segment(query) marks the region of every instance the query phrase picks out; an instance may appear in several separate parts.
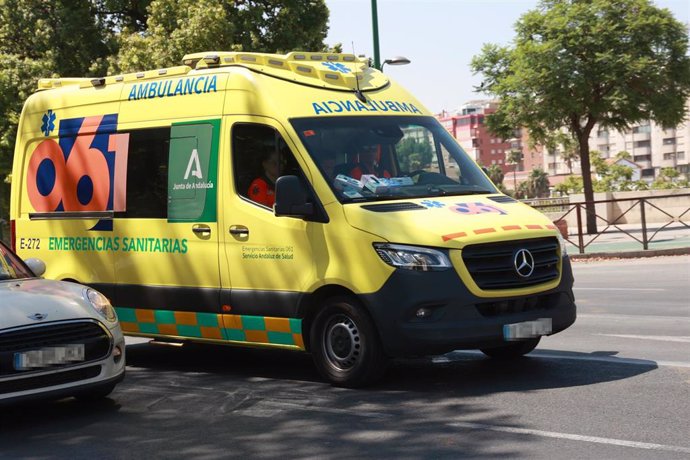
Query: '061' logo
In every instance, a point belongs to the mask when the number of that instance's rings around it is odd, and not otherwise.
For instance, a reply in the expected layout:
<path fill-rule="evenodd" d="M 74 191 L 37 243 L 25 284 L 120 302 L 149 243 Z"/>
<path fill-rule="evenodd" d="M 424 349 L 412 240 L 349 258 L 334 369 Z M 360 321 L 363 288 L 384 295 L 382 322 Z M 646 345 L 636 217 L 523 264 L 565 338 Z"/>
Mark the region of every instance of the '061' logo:
<path fill-rule="evenodd" d="M 475 202 L 473 203 L 458 203 L 450 207 L 451 210 L 458 213 L 468 215 L 473 215 L 489 213 L 496 213 L 500 215 L 505 215 L 508 213 L 502 209 L 492 205 L 479 202 Z"/>
<path fill-rule="evenodd" d="M 129 134 L 116 134 L 117 114 L 61 120 L 58 143 L 53 138 L 41 141 L 30 156 L 27 175 L 27 190 L 29 199 L 34 209 L 39 212 L 68 211 L 125 211 L 126 174 Z"/>

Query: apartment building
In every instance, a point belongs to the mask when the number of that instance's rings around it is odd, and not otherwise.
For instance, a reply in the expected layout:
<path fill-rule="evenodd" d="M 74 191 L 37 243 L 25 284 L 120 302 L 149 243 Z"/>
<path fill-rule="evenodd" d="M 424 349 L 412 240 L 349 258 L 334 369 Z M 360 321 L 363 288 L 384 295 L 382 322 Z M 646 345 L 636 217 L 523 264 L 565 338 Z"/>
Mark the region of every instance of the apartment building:
<path fill-rule="evenodd" d="M 517 183 L 525 179 L 531 170 L 540 167 L 549 175 L 550 184 L 554 186 L 563 181 L 569 174 L 581 174 L 579 158 L 569 163 L 564 161 L 560 149 L 550 151 L 540 146 L 530 147 L 527 129 L 518 129 L 514 138 L 505 140 L 493 137 L 488 131 L 484 123 L 484 117 L 494 112 L 498 106 L 498 101 L 470 101 L 452 114 L 445 113 L 438 116 L 439 120 L 458 141 L 469 154 L 484 165 L 499 164 L 506 175 L 506 185 L 510 188 L 514 176 Z M 605 129 L 595 126 L 589 141 L 589 150 L 599 150 L 605 159 L 614 158 L 620 151 L 627 151 L 631 156 L 631 160 L 640 167 L 642 179 L 651 182 L 658 177 L 662 168 L 673 167 L 686 177 L 690 177 L 690 100 L 686 106 L 686 122 L 674 128 L 665 129 L 652 121 L 645 121 L 632 126 L 629 130 L 620 132 Z M 523 161 L 518 165 L 504 164 L 507 154 L 512 149 L 522 150 Z"/>
<path fill-rule="evenodd" d="M 453 111 L 440 113 L 437 117 L 440 122 L 459 143 L 467 153 L 484 166 L 496 165 L 500 166 L 504 173 L 512 172 L 514 166 L 505 164 L 507 154 L 511 147 L 511 140 L 497 137 L 490 133 L 485 124 L 485 117 L 497 110 L 498 102 L 489 100 L 470 101 Z"/>

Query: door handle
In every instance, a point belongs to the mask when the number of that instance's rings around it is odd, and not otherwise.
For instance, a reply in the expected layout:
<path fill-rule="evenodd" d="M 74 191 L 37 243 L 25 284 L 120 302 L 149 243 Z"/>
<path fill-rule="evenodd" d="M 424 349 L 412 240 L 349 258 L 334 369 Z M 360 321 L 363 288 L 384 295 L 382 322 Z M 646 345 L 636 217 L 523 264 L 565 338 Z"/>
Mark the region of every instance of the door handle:
<path fill-rule="evenodd" d="M 229 228 L 229 232 L 231 235 L 244 236 L 246 236 L 245 237 L 249 235 L 249 229 L 246 227 L 242 225 L 233 225 Z"/>
<path fill-rule="evenodd" d="M 212 233 L 211 232 L 211 230 L 209 226 L 205 225 L 200 225 L 196 224 L 192 228 L 193 233 L 198 234 L 204 235 Z"/>

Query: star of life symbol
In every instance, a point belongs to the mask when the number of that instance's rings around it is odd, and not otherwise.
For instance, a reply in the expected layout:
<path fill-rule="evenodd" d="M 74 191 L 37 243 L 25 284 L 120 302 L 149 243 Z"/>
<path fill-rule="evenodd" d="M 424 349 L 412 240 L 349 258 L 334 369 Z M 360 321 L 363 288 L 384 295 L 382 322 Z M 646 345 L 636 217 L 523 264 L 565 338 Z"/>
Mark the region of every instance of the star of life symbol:
<path fill-rule="evenodd" d="M 203 176 L 201 168 L 197 149 L 193 149 L 192 151 L 184 177 L 186 181 L 189 177 L 191 171 L 191 175 L 199 179 L 203 179 Z M 191 169 L 194 167 L 194 170 Z"/>
<path fill-rule="evenodd" d="M 52 110 L 48 110 L 42 117 L 42 122 L 41 130 L 45 136 L 49 136 L 51 132 L 55 129 L 55 123 L 56 116 Z"/>
<path fill-rule="evenodd" d="M 442 208 L 445 206 L 442 202 L 433 200 L 423 200 L 420 204 L 428 208 Z"/>
<path fill-rule="evenodd" d="M 348 74 L 346 73 L 350 73 L 350 69 L 345 65 L 341 63 L 327 62 L 323 62 L 322 64 L 330 70 L 333 71 Z"/>

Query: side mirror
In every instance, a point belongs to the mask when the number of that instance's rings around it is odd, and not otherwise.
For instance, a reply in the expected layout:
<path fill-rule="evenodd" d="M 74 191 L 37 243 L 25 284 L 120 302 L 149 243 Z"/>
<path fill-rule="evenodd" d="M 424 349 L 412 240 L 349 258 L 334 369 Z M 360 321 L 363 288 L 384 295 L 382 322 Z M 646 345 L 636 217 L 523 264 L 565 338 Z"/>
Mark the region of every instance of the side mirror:
<path fill-rule="evenodd" d="M 45 273 L 46 269 L 46 265 L 42 260 L 35 258 L 29 258 L 24 261 L 25 263 L 37 277 L 41 277 Z"/>
<path fill-rule="evenodd" d="M 288 175 L 279 177 L 276 182 L 275 189 L 275 195 L 274 214 L 277 216 L 298 217 L 303 218 L 312 216 L 314 213 L 314 205 L 307 202 L 308 193 L 297 176 Z"/>

